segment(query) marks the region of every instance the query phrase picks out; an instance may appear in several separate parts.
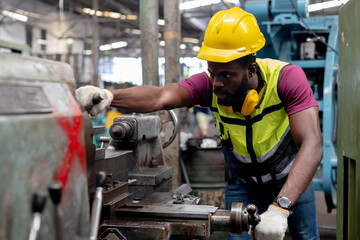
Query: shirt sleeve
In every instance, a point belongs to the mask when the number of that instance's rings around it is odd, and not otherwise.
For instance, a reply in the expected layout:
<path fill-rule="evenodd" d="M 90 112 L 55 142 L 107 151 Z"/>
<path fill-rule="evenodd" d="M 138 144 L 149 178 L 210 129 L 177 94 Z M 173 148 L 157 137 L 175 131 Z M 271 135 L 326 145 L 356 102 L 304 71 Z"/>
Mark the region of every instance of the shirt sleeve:
<path fill-rule="evenodd" d="M 291 115 L 298 112 L 302 111 L 311 107 L 318 106 L 318 104 L 313 96 L 312 90 L 308 82 L 305 74 L 301 67 L 294 65 L 287 65 L 283 70 L 280 77 L 278 85 L 278 92 L 280 97 L 285 105 L 285 109 L 288 115 Z"/>
<path fill-rule="evenodd" d="M 177 84 L 183 87 L 188 91 L 192 98 L 192 104 L 195 105 L 199 105 L 204 107 L 208 107 L 211 105 L 212 89 L 211 85 L 210 80 L 206 72 L 202 72 L 191 76 L 182 81 L 178 83 Z"/>

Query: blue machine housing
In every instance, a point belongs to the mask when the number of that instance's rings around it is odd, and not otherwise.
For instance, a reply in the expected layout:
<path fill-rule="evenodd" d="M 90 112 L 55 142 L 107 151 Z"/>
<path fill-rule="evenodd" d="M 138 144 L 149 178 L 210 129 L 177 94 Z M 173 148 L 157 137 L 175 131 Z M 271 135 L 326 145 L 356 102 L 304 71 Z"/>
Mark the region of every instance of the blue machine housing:
<path fill-rule="evenodd" d="M 338 42 L 338 16 L 332 16 L 310 17 L 307 10 L 308 4 L 308 0 L 262 0 L 260 1 L 247 1 L 245 7 L 246 11 L 251 13 L 256 17 L 261 31 L 264 35 L 266 42 L 265 46 L 256 54 L 260 58 L 274 58 L 300 66 L 304 70 L 319 106 L 320 121 L 323 138 L 323 159 L 313 180 L 316 190 L 324 191 L 328 213 L 336 206 L 336 171 L 337 167 L 336 144 L 337 86 L 338 58 L 337 54 Z"/>

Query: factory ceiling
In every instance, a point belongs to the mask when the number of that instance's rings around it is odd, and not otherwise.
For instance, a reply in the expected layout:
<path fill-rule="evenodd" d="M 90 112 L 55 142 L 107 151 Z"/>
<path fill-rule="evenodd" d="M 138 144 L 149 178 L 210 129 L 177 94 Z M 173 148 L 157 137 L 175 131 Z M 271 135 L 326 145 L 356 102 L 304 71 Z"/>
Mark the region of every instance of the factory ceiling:
<path fill-rule="evenodd" d="M 120 41 L 126 41 L 128 45 L 124 48 L 110 51 L 104 51 L 100 53 L 104 55 L 140 56 L 139 5 L 140 0 L 98 0 L 98 7 L 99 39 L 99 45 Z M 202 41 L 205 29 L 211 16 L 216 12 L 223 9 L 227 9 L 235 6 L 244 8 L 246 1 L 255 1 L 253 0 L 222 0 L 217 3 L 190 9 L 180 10 L 181 16 L 181 37 L 184 48 L 180 52 L 180 56 L 195 56 L 197 51 L 193 51 L 193 47 L 199 47 Z M 45 3 L 52 7 L 54 12 L 72 13 L 73 17 L 66 17 L 64 21 L 66 22 L 68 27 L 57 38 L 66 38 L 79 39 L 91 42 L 93 33 L 92 29 L 94 10 L 93 1 L 87 0 L 37 0 L 40 2 Z M 159 4 L 159 19 L 164 20 L 164 0 L 158 0 Z M 74 31 L 79 22 L 86 22 L 89 30 L 85 31 Z M 322 15 L 332 15 L 337 13 L 338 9 L 332 9 L 327 11 L 320 11 L 315 14 Z M 164 26 L 159 22 L 160 43 L 163 39 L 162 34 L 164 30 Z M 14 8 L 20 7 L 25 0 L 14 1 Z M 322 2 L 325 0 L 310 0 L 310 3 Z M 194 0 L 181 0 L 181 4 Z M 214 2 L 214 0 L 210 1 L 206 1 L 202 0 L 201 2 Z M 35 14 L 41 15 L 41 13 L 35 11 Z M 31 10 L 36 11 L 36 7 Z"/>
<path fill-rule="evenodd" d="M 100 26 L 99 30 L 100 44 L 104 44 L 119 41 L 125 41 L 128 43 L 127 48 L 115 51 L 101 53 L 104 54 L 117 55 L 120 51 L 123 55 L 134 56 L 138 56 L 140 47 L 139 26 L 139 0 L 98 0 L 98 7 L 99 14 L 98 21 Z M 195 56 L 197 51 L 193 51 L 193 47 L 199 47 L 203 38 L 204 32 L 209 21 L 212 15 L 219 10 L 226 9 L 233 7 L 238 7 L 244 4 L 245 0 L 237 1 L 224 1 L 218 3 L 187 10 L 181 10 L 181 33 L 182 43 L 186 44 L 186 48 L 181 50 L 181 56 Z M 74 23 L 70 23 L 73 27 L 79 20 L 90 19 L 93 14 L 93 1 L 85 0 L 75 0 L 69 1 L 63 0 L 63 12 L 72 12 L 79 17 L 73 19 Z M 79 38 L 87 38 L 91 41 L 91 36 L 76 35 L 69 30 L 63 37 L 70 37 L 74 39 Z M 159 17 L 160 21 L 164 19 L 164 0 L 159 0 Z M 59 10 L 59 0 L 42 0 L 40 1 L 54 6 L 55 9 Z M 159 22 L 159 30 L 160 36 L 159 41 L 163 40 L 162 34 L 164 30 L 164 25 Z M 120 15 L 115 15 L 119 13 Z"/>

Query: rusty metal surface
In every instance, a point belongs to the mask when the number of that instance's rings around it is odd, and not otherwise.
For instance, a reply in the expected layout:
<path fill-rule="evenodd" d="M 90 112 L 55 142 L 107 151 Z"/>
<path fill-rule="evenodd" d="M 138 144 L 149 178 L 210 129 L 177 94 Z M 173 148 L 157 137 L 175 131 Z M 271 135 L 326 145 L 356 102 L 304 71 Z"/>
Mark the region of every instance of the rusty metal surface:
<path fill-rule="evenodd" d="M 95 184 L 96 174 L 100 171 L 104 171 L 108 175 L 112 176 L 112 180 L 117 181 L 128 182 L 128 174 L 129 170 L 133 167 L 134 162 L 133 157 L 133 151 L 117 150 L 105 150 L 105 159 L 94 160 L 92 163 L 88 163 L 89 178 L 88 178 L 90 189 L 95 189 Z"/>
<path fill-rule="evenodd" d="M 156 185 L 134 185 L 132 184 L 129 186 L 130 192 L 134 194 L 134 199 L 141 200 L 148 196 L 149 195 L 155 192 L 166 192 L 170 190 L 172 186 L 171 183 L 170 178 L 169 180 L 161 182 L 160 184 Z"/>
<path fill-rule="evenodd" d="M 158 240 L 181 239 L 208 239 L 211 234 L 208 220 L 180 219 L 176 219 L 168 220 L 164 221 L 164 219 L 156 219 L 148 220 L 139 218 L 137 219 L 122 219 L 115 221 L 105 221 L 100 228 L 99 231 L 100 234 L 109 228 L 113 228 L 117 229 L 129 240 L 152 240 L 156 239 Z"/>
<path fill-rule="evenodd" d="M 155 192 L 149 195 L 143 199 L 141 200 L 141 204 L 147 205 L 154 204 L 178 204 L 197 205 L 199 202 L 199 198 L 195 197 L 195 196 L 172 191 L 170 192 Z"/>
<path fill-rule="evenodd" d="M 128 193 L 128 183 L 126 182 L 111 181 L 113 182 L 107 183 L 103 192 L 103 204 L 106 204 L 112 201 L 119 196 L 120 196 L 123 194 Z"/>
<path fill-rule="evenodd" d="M 148 168 L 139 168 L 139 172 L 129 172 L 129 178 L 133 178 L 138 180 L 133 184 L 136 185 L 157 185 L 166 180 L 170 179 L 172 176 L 173 170 L 171 167 L 165 166 L 156 166 L 158 167 Z"/>
<path fill-rule="evenodd" d="M 175 204 L 153 204 L 149 205 L 139 204 L 129 204 L 121 208 L 117 209 L 117 216 L 123 215 L 128 217 L 130 216 L 135 217 L 139 217 L 146 218 L 144 217 L 155 218 L 174 218 L 195 219 L 209 219 L 209 214 L 214 213 L 219 208 L 208 205 L 197 205 Z"/>

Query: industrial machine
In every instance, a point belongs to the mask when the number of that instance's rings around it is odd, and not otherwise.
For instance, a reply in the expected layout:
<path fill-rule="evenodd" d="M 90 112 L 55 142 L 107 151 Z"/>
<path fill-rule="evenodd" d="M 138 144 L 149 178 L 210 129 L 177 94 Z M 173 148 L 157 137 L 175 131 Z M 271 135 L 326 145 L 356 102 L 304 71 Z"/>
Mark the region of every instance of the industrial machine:
<path fill-rule="evenodd" d="M 360 108 L 360 88 L 359 84 L 360 78 L 360 70 L 359 66 L 360 58 L 360 50 L 359 46 L 360 40 L 360 36 L 358 32 L 354 30 L 354 23 L 360 22 L 360 2 L 356 0 L 350 0 L 340 9 L 339 16 L 339 88 L 338 125 L 338 129 L 337 133 L 338 141 L 338 187 L 337 224 L 337 232 L 336 239 L 340 240 L 355 239 L 359 239 L 360 213 L 360 197 L 359 193 L 360 185 L 360 164 L 359 139 L 360 135 L 359 128 L 360 115 L 358 111 Z"/>
<path fill-rule="evenodd" d="M 336 145 L 337 101 L 337 84 L 338 62 L 337 48 L 338 42 L 338 16 L 327 16 L 309 17 L 308 6 L 308 0 L 262 0 L 258 1 L 247 1 L 245 9 L 256 17 L 260 28 L 266 39 L 266 44 L 264 48 L 257 53 L 258 58 L 274 58 L 297 65 L 303 68 L 313 92 L 315 98 L 319 104 L 320 120 L 323 138 L 323 158 L 321 164 L 313 181 L 316 190 L 324 191 L 325 198 L 328 212 L 336 207 L 336 184 L 337 180 L 336 173 L 337 166 Z"/>
<path fill-rule="evenodd" d="M 63 63 L 8 53 L 0 53 L 0 63 L 2 70 L 0 74 L 0 173 L 2 177 L 0 201 L 0 239 L 15 240 L 57 239 L 55 240 L 132 239 L 208 239 L 214 231 L 227 231 L 239 233 L 248 231 L 259 223 L 260 218 L 254 205 L 245 206 L 241 203 L 234 203 L 231 210 L 224 210 L 208 205 L 199 205 L 199 199 L 191 195 L 191 189 L 187 184 L 171 190 L 172 167 L 166 165 L 162 149 L 170 144 L 174 135 L 163 145 L 160 135 L 163 122 L 158 115 L 136 115 L 116 118 L 110 129 L 110 137 L 102 137 L 102 147 L 96 148 L 92 140 L 93 136 L 104 131 L 103 126 L 93 127 L 89 115 L 81 109 L 74 98 L 75 84 L 73 72 L 70 66 Z M 176 127 L 177 121 L 174 114 L 169 112 Z"/>

